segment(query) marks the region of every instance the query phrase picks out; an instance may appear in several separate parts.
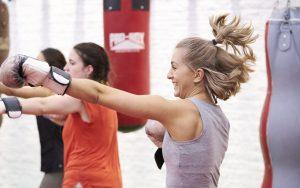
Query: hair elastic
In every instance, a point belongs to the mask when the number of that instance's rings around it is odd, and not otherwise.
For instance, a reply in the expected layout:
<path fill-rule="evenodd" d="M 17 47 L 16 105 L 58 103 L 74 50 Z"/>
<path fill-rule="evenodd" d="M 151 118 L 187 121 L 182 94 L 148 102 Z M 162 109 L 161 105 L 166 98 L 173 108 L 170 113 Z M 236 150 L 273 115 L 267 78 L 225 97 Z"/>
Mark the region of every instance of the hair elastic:
<path fill-rule="evenodd" d="M 213 45 L 217 45 L 218 44 L 216 40 L 214 38 L 212 41 Z"/>

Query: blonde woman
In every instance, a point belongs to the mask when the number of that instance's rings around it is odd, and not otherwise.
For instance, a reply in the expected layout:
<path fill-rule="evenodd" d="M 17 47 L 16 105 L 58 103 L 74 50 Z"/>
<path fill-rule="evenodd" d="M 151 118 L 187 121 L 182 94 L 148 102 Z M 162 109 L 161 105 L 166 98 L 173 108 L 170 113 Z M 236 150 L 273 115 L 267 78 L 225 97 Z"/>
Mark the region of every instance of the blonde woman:
<path fill-rule="evenodd" d="M 30 65 L 30 60 L 16 56 L 9 59 L 2 66 L 0 72 L 1 79 L 5 85 L 16 87 L 21 87 L 25 81 L 33 85 L 42 85 L 60 94 L 66 93 L 76 98 L 105 106 L 131 116 L 152 119 L 161 123 L 166 130 L 162 145 L 163 154 L 167 170 L 166 183 L 166 188 L 190 187 L 217 187 L 220 174 L 219 170 L 228 146 L 229 122 L 217 103 L 217 99 L 226 100 L 240 90 L 240 84 L 248 81 L 250 69 L 249 62 L 254 62 L 255 58 L 249 44 L 254 42 L 257 37 L 252 35 L 253 31 L 252 26 L 240 25 L 240 19 L 235 17 L 229 23 L 227 15 L 211 17 L 210 21 L 215 39 L 211 41 L 196 37 L 183 39 L 176 46 L 170 63 L 171 67 L 167 76 L 174 86 L 174 95 L 179 98 L 175 100 L 168 100 L 156 95 L 136 95 L 123 91 L 86 79 L 76 79 L 70 80 L 64 72 L 53 70 L 49 75 L 49 68 L 34 67 Z M 221 45 L 232 47 L 232 51 L 223 49 Z M 4 105 L 2 105 L 1 112 L 5 111 Z"/>

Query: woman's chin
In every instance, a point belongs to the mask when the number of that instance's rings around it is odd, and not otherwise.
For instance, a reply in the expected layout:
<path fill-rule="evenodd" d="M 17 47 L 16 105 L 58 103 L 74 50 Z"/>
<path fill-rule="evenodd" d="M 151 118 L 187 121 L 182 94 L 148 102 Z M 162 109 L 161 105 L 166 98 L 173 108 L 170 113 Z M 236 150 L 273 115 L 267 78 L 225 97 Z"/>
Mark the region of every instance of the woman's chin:
<path fill-rule="evenodd" d="M 174 92 L 174 97 L 182 98 L 183 97 L 179 95 L 181 94 Z"/>

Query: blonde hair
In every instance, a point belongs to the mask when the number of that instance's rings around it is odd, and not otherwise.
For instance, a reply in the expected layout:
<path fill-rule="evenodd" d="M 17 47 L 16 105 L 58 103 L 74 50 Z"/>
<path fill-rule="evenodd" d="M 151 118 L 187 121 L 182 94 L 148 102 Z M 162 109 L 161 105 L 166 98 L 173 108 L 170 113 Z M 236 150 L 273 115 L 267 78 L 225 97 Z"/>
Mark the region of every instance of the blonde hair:
<path fill-rule="evenodd" d="M 253 29 L 252 25 L 240 25 L 240 18 L 235 16 L 230 22 L 227 22 L 228 14 L 222 14 L 224 15 L 214 16 L 209 19 L 212 30 L 215 37 L 214 42 L 195 37 L 187 38 L 181 41 L 177 44 L 176 48 L 185 48 L 187 52 L 184 59 L 187 64 L 191 69 L 196 70 L 200 68 L 204 70 L 204 78 L 206 90 L 216 104 L 218 99 L 226 100 L 231 96 L 236 94 L 240 89 L 240 84 L 248 81 L 250 72 L 254 71 L 250 68 L 256 60 L 252 49 L 249 45 L 257 39 L 257 35 L 253 36 Z M 225 49 L 214 44 L 215 43 L 225 45 Z"/>

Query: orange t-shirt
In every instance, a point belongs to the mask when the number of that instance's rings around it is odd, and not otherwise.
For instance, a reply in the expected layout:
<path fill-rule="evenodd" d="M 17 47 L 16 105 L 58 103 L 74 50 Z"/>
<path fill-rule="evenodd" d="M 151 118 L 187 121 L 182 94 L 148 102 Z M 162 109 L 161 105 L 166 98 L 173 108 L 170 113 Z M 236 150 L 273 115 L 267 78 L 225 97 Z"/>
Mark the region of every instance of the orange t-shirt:
<path fill-rule="evenodd" d="M 79 113 L 73 113 L 69 115 L 65 123 L 63 131 L 64 153 L 64 173 L 63 188 L 73 188 L 76 184 L 80 184 L 85 188 L 93 187 L 102 188 L 122 188 L 122 183 L 121 174 L 118 151 L 117 136 L 117 115 L 115 111 L 100 105 L 92 104 L 93 103 L 84 102 L 83 103 L 91 122 L 87 123 L 83 122 Z"/>

